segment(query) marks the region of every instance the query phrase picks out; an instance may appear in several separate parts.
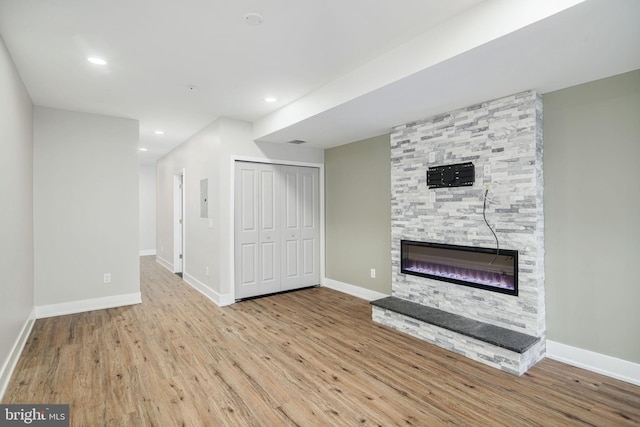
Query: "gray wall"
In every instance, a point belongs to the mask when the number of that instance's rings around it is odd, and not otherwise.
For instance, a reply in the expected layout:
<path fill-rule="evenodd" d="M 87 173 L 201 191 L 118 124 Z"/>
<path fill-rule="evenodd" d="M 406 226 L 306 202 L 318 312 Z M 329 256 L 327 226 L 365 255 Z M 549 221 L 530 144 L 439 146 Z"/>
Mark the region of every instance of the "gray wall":
<path fill-rule="evenodd" d="M 37 306 L 42 306 L 139 293 L 139 208 L 138 121 L 41 107 L 36 107 L 34 113 L 34 233 L 35 301 Z M 104 285 L 103 276 L 106 272 L 111 274 L 113 282 Z"/>
<path fill-rule="evenodd" d="M 2 40 L 0 39 L 0 168 L 2 175 L 0 182 L 0 269 L 2 276 L 0 283 L 0 398 L 8 381 L 9 357 L 20 336 L 21 331 L 30 318 L 34 308 L 33 265 L 33 145 L 32 124 L 33 106 L 29 95 Z"/>
<path fill-rule="evenodd" d="M 640 308 L 640 278 L 638 271 L 640 264 L 640 166 L 640 70 L 544 95 L 544 146 L 546 265 L 547 339 L 633 362 L 640 363 Z"/>
<path fill-rule="evenodd" d="M 385 135 L 325 150 L 326 274 L 327 278 L 386 294 L 391 294 L 391 262 L 390 153 L 389 135 Z M 370 278 L 370 268 L 376 268 L 376 279 Z"/>

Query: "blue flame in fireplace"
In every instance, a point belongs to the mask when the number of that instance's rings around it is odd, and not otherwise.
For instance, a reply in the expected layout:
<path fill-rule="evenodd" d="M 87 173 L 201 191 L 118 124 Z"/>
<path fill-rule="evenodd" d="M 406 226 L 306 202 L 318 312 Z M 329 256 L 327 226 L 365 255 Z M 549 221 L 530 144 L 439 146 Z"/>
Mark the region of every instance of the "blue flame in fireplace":
<path fill-rule="evenodd" d="M 513 275 L 509 275 L 504 272 L 499 273 L 472 269 L 461 267 L 425 262 L 419 263 L 410 261 L 409 265 L 403 266 L 406 271 L 462 281 L 499 288 L 513 290 L 515 289 L 515 279 Z"/>

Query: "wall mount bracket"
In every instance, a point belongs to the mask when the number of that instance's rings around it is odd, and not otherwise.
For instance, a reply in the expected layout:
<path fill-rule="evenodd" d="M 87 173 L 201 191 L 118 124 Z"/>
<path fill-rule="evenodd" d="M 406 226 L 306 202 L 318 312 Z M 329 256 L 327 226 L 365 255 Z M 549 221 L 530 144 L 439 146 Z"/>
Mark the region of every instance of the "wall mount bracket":
<path fill-rule="evenodd" d="M 472 162 L 463 163 L 441 166 L 429 167 L 426 174 L 428 188 L 444 188 L 466 186 L 472 186 L 475 181 L 475 168 Z"/>

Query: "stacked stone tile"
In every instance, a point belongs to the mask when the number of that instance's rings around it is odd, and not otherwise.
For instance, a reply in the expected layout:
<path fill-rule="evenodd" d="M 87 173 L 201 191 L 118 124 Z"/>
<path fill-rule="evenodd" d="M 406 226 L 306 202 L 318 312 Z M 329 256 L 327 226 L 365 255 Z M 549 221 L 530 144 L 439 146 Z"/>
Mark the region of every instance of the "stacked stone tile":
<path fill-rule="evenodd" d="M 520 375 L 544 356 L 545 315 L 544 302 L 544 240 L 542 147 L 542 99 L 535 91 L 528 91 L 396 127 L 391 135 L 392 237 L 393 296 L 541 338 L 540 343 L 521 356 L 501 349 L 447 331 L 374 307 L 374 320 L 399 329 L 477 360 Z M 400 273 L 400 243 L 402 239 L 494 248 L 496 241 L 482 218 L 485 187 L 489 188 L 486 216 L 499 238 L 501 248 L 519 250 L 519 293 L 518 297 Z M 427 167 L 468 162 L 475 164 L 476 183 L 471 187 L 428 189 L 426 185 Z"/>

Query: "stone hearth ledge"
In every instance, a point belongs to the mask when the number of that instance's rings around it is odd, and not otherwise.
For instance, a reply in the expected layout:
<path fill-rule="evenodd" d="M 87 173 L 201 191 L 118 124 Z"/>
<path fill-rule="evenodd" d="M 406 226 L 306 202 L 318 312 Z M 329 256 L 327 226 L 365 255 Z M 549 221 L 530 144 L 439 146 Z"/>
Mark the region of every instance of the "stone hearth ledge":
<path fill-rule="evenodd" d="M 398 313 L 460 334 L 465 335 L 520 354 L 524 353 L 540 340 L 540 338 L 532 336 L 475 320 L 409 301 L 394 297 L 387 297 L 370 302 L 372 305 Z"/>

